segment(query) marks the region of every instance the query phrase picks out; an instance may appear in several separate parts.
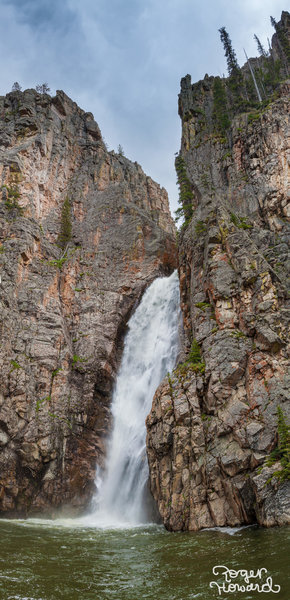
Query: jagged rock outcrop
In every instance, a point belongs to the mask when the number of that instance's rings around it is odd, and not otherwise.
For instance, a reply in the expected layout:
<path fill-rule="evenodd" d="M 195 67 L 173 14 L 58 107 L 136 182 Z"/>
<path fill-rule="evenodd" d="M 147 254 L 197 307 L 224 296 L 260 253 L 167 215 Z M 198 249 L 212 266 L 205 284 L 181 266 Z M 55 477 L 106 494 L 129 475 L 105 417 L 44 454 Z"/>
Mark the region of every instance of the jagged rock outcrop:
<path fill-rule="evenodd" d="M 91 113 L 85 113 L 61 91 L 54 97 L 39 94 L 34 90 L 12 93 L 0 98 L 0 259 L 1 269 L 0 302 L 1 351 L 0 418 L 0 512 L 11 515 L 24 515 L 44 512 L 51 515 L 58 507 L 85 507 L 93 494 L 96 463 L 102 464 L 106 438 L 110 424 L 110 398 L 127 320 L 147 285 L 158 275 L 170 273 L 176 264 L 175 229 L 170 215 L 166 191 L 144 174 L 140 166 L 106 149 L 98 126 Z"/>
<path fill-rule="evenodd" d="M 147 448 L 150 470 L 151 489 L 166 527 L 171 530 L 196 529 L 215 526 L 232 526 L 255 522 L 268 526 L 290 523 L 290 483 L 270 476 L 283 468 L 279 461 L 267 467 L 267 458 L 277 445 L 277 406 L 281 407 L 286 420 L 290 419 L 289 392 L 289 308 L 287 304 L 287 277 L 289 273 L 289 81 L 282 82 L 273 99 L 260 109 L 234 116 L 224 137 L 215 131 L 214 121 L 213 76 L 193 85 L 188 75 L 182 80 L 179 101 L 179 111 L 182 121 L 182 140 L 181 151 L 183 186 L 186 177 L 193 194 L 193 216 L 179 236 L 179 263 L 181 302 L 188 350 L 193 339 L 195 353 L 162 382 L 155 395 L 152 410 L 147 419 Z"/>

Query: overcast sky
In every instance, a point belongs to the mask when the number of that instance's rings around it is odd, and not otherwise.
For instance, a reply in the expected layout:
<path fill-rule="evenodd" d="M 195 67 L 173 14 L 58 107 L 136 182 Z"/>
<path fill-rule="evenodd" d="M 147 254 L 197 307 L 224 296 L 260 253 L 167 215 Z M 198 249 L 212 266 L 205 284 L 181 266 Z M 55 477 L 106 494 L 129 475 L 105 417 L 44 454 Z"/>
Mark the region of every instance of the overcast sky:
<path fill-rule="evenodd" d="M 274 32 L 270 24 L 270 15 L 279 20 L 282 10 L 288 8 L 285 0 L 79 0 L 0 0 L 0 17 L 1 95 L 11 91 L 13 82 L 18 81 L 24 89 L 47 81 L 54 95 L 56 89 L 62 89 L 85 110 L 93 113 L 109 149 L 116 149 L 120 143 L 131 160 L 139 162 L 147 173 L 167 189 L 173 210 L 177 205 L 178 194 L 175 182 L 174 155 L 180 146 L 180 122 L 177 111 L 177 100 L 181 77 L 190 72 L 193 82 L 204 77 L 205 73 L 212 75 L 226 74 L 226 64 L 217 29 L 224 25 L 229 33 L 240 63 L 243 64 L 243 46 L 251 57 L 257 55 L 253 34 L 257 34 L 265 46 Z"/>

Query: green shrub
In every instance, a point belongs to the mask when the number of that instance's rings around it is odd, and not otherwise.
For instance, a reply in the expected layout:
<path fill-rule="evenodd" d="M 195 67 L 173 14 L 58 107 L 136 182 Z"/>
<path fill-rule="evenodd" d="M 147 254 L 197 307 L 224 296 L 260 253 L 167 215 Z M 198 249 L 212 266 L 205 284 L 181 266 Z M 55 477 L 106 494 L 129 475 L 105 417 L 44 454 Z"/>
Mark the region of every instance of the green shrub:
<path fill-rule="evenodd" d="M 63 265 L 66 261 L 68 258 L 67 253 L 65 253 L 63 257 L 59 259 L 55 259 L 48 261 L 48 264 L 51 266 L 53 266 L 59 269 L 61 269 Z"/>
<path fill-rule="evenodd" d="M 22 368 L 19 364 L 18 362 L 13 359 L 9 361 L 11 362 L 9 363 L 13 366 L 12 367 L 10 371 L 11 372 L 12 372 L 17 369 L 21 369 Z"/>
<path fill-rule="evenodd" d="M 277 421 L 278 441 L 276 448 L 272 451 L 269 457 L 266 462 L 266 466 L 272 466 L 275 462 L 280 461 L 281 467 L 282 465 L 282 470 L 275 471 L 268 480 L 267 483 L 270 483 L 274 476 L 280 481 L 284 481 L 290 479 L 290 426 L 286 422 L 284 414 L 280 406 L 278 406 L 277 409 L 278 417 Z"/>
<path fill-rule="evenodd" d="M 173 373 L 177 377 L 179 381 L 183 381 L 184 378 L 191 372 L 203 374 L 205 370 L 205 363 L 202 359 L 200 347 L 196 339 L 194 337 L 191 347 L 188 358 L 185 362 L 178 365 L 175 369 Z M 172 384 L 171 379 L 169 384 Z"/>
<path fill-rule="evenodd" d="M 198 364 L 201 360 L 201 354 L 200 347 L 196 339 L 194 338 L 192 342 L 192 343 L 189 355 L 189 361 L 194 364 Z"/>
<path fill-rule="evenodd" d="M 20 212 L 22 212 L 23 208 L 19 205 L 18 200 L 20 198 L 20 194 L 18 185 L 14 184 L 16 185 L 14 185 L 10 187 L 6 185 L 2 186 L 2 189 L 6 187 L 7 193 L 7 198 L 5 202 L 5 205 L 9 210 L 16 209 Z"/>
<path fill-rule="evenodd" d="M 49 395 L 41 399 L 37 400 L 36 405 L 36 412 L 39 412 L 41 405 L 47 402 L 50 402 L 51 398 L 51 396 Z"/>
<path fill-rule="evenodd" d="M 239 220 L 237 216 L 233 213 L 231 213 L 231 223 L 232 221 L 234 225 L 237 226 L 238 226 L 239 222 Z"/>
<path fill-rule="evenodd" d="M 1 189 L 6 188 L 8 196 L 8 199 L 12 199 L 17 200 L 20 196 L 18 185 L 14 185 L 10 187 L 6 185 L 3 185 Z"/>
<path fill-rule="evenodd" d="M 48 412 L 48 414 L 51 418 L 56 419 L 60 421 L 65 423 L 69 428 L 70 429 L 72 430 L 72 424 L 67 418 L 63 417 L 51 412 Z"/>
<path fill-rule="evenodd" d="M 62 369 L 60 366 L 59 368 L 58 368 L 53 371 L 52 370 L 51 378 L 54 379 Z"/>
<path fill-rule="evenodd" d="M 254 226 L 252 224 L 248 223 L 245 217 L 240 217 L 233 213 L 230 214 L 231 220 L 231 221 L 237 228 L 244 229 L 250 229 Z"/>
<path fill-rule="evenodd" d="M 200 303 L 196 303 L 195 306 L 203 311 L 208 308 L 213 308 L 211 304 L 207 302 L 198 302 Z"/>
<path fill-rule="evenodd" d="M 246 338 L 246 336 L 242 331 L 238 330 L 232 330 L 230 334 L 231 336 L 239 339 L 240 338 Z"/>
<path fill-rule="evenodd" d="M 75 354 L 76 355 L 73 355 L 72 365 L 74 366 L 75 365 L 79 362 L 87 362 L 88 359 L 84 358 L 82 358 L 79 356 Z"/>
<path fill-rule="evenodd" d="M 256 113 L 249 113 L 248 116 L 248 123 L 251 124 L 251 123 L 256 121 L 259 120 L 260 116 L 260 113 L 258 112 Z"/>

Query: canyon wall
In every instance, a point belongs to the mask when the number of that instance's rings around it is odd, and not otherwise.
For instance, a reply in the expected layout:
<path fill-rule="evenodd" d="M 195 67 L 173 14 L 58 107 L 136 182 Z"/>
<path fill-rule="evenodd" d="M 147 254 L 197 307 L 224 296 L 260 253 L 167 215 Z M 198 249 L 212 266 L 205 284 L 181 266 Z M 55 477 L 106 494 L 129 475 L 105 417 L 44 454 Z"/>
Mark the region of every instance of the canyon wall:
<path fill-rule="evenodd" d="M 179 266 L 181 301 L 185 333 L 184 361 L 162 382 L 155 395 L 151 412 L 147 419 L 147 445 L 151 489 L 166 527 L 171 530 L 195 530 L 206 527 L 239 525 L 256 522 L 266 526 L 290 523 L 289 455 L 287 468 L 279 460 L 286 450 L 279 452 L 285 424 L 290 417 L 289 388 L 289 307 L 287 303 L 287 277 L 289 282 L 289 112 L 289 80 L 282 81 L 271 98 L 260 107 L 233 115 L 224 135 L 216 131 L 214 123 L 214 95 L 215 77 L 207 77 L 193 86 L 188 74 L 181 82 L 179 112 L 182 122 L 182 143 L 177 165 L 185 200 L 191 192 L 192 206 L 182 203 L 186 220 L 179 236 Z M 268 457 L 276 447 L 276 460 Z"/>
<path fill-rule="evenodd" d="M 0 512 L 7 515 L 52 514 L 59 508 L 75 510 L 87 506 L 95 490 L 94 481 L 96 464 L 103 465 L 106 439 L 110 426 L 110 400 L 127 320 L 146 287 L 159 275 L 170 273 L 176 265 L 175 228 L 169 212 L 167 192 L 143 173 L 140 166 L 113 152 L 108 152 L 92 114 L 84 112 L 61 91 L 54 97 L 39 94 L 34 90 L 10 93 L 0 99 L 0 291 L 1 371 L 0 394 Z"/>

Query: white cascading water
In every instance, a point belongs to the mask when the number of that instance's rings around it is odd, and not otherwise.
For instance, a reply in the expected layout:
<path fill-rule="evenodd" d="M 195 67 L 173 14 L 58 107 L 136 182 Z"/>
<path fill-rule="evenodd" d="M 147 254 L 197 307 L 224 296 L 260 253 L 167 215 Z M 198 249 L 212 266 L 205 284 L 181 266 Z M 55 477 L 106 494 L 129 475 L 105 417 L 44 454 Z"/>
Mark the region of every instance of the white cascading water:
<path fill-rule="evenodd" d="M 174 368 L 179 348 L 178 322 L 180 317 L 179 300 L 179 285 L 177 271 L 169 277 L 156 279 L 146 291 L 139 306 L 129 321 L 125 340 L 123 356 L 112 400 L 113 428 L 109 446 L 106 472 L 102 481 L 98 472 L 96 483 L 98 490 L 95 512 L 89 516 L 90 524 L 102 527 L 126 527 L 148 522 L 149 518 L 145 499 L 148 482 L 148 468 L 146 452 L 146 432 L 145 419 L 151 408 L 154 393 L 165 375 Z"/>

